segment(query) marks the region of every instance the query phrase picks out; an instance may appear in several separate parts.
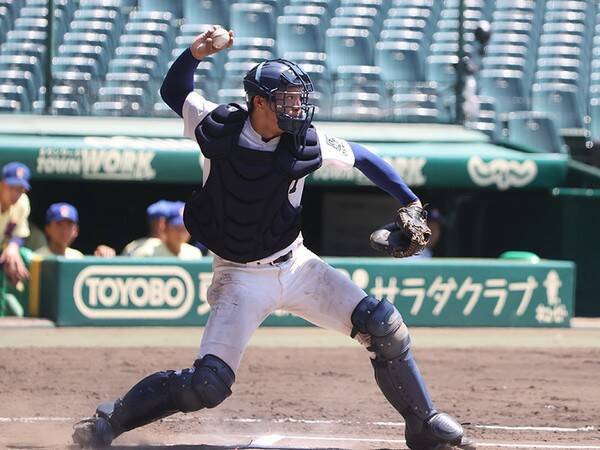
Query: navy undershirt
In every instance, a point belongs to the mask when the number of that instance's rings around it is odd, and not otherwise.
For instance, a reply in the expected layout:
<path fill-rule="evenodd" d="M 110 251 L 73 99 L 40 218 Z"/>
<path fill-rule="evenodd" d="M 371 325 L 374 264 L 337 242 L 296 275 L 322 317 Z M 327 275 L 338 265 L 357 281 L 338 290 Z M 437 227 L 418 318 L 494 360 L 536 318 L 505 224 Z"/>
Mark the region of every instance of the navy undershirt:
<path fill-rule="evenodd" d="M 417 200 L 416 196 L 397 173 L 390 164 L 358 143 L 350 142 L 355 158 L 354 166 L 359 170 L 371 181 L 377 186 L 388 193 L 404 205 Z M 187 97 L 194 89 L 194 73 L 200 61 L 196 59 L 188 48 L 178 57 L 169 70 L 160 89 L 161 97 L 169 107 L 181 117 L 184 103 Z"/>

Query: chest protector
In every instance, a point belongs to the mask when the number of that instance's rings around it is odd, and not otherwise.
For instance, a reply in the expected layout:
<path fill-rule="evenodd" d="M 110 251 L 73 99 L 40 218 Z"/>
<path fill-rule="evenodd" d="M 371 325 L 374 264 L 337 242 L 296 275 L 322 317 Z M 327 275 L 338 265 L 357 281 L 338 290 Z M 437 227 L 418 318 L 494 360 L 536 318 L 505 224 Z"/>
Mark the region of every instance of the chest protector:
<path fill-rule="evenodd" d="M 193 239 L 202 243 L 219 256 L 228 260 L 244 263 L 264 258 L 284 248 L 293 242 L 300 232 L 300 216 L 301 208 L 290 205 L 288 194 L 291 184 L 318 169 L 322 162 L 320 147 L 314 127 L 307 131 L 306 144 L 303 148 L 297 149 L 292 135 L 284 133 L 275 151 L 263 151 L 241 147 L 238 143 L 241 131 L 248 116 L 248 112 L 237 105 L 220 105 L 202 121 L 195 131 L 196 137 L 204 156 L 210 159 L 210 173 L 204 185 L 196 191 L 185 207 L 184 222 Z"/>

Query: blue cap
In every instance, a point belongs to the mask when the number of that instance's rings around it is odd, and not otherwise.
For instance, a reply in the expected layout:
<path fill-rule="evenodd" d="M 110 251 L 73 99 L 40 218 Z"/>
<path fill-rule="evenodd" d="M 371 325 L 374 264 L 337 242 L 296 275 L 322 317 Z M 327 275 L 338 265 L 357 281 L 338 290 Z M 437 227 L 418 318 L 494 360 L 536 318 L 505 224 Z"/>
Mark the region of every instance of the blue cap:
<path fill-rule="evenodd" d="M 29 183 L 30 177 L 30 172 L 29 168 L 25 165 L 21 163 L 17 162 L 12 162 L 5 165 L 2 170 L 2 180 L 6 183 L 11 186 L 20 186 L 28 190 L 31 188 Z"/>
<path fill-rule="evenodd" d="M 165 218 L 169 216 L 171 208 L 171 202 L 164 200 L 160 200 L 148 206 L 146 212 L 147 212 L 147 216 L 149 220 L 161 218 Z"/>
<path fill-rule="evenodd" d="M 46 213 L 46 223 L 50 223 L 55 221 L 68 220 L 78 224 L 78 212 L 76 208 L 72 205 L 68 203 L 61 202 L 52 204 L 48 209 Z"/>
<path fill-rule="evenodd" d="M 185 207 L 185 203 L 180 201 L 176 201 L 171 203 L 170 213 L 167 218 L 167 222 L 171 225 L 175 225 L 176 226 L 180 225 L 184 225 L 183 212 Z"/>

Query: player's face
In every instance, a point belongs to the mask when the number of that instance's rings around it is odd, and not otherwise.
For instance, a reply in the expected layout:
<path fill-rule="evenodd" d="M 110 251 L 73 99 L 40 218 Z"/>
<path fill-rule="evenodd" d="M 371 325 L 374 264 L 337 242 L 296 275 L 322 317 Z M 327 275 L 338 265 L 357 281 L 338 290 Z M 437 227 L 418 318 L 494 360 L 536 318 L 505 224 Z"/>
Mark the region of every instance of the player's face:
<path fill-rule="evenodd" d="M 77 238 L 79 229 L 77 224 L 69 220 L 61 220 L 59 221 L 53 221 L 46 225 L 45 230 L 49 240 L 59 246 L 65 248 L 71 245 L 73 241 Z"/>
<path fill-rule="evenodd" d="M 288 115 L 295 118 L 302 116 L 302 101 L 303 89 L 299 87 L 288 87 L 286 91 L 275 93 L 275 101 L 272 106 L 276 114 L 281 113 Z"/>
<path fill-rule="evenodd" d="M 4 207 L 10 206 L 14 205 L 18 201 L 22 194 L 27 191 L 24 187 L 20 186 L 11 186 L 4 182 L 1 183 L 0 197 L 0 201 Z"/>
<path fill-rule="evenodd" d="M 184 243 L 188 243 L 190 236 L 184 225 L 177 225 L 167 224 L 165 232 L 165 242 L 169 247 L 173 247 L 178 248 Z"/>

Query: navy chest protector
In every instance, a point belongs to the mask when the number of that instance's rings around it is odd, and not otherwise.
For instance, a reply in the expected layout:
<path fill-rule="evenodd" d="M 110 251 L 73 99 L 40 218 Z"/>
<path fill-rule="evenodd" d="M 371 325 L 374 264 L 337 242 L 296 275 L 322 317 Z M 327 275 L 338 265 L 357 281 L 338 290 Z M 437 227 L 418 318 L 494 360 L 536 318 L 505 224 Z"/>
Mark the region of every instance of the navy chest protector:
<path fill-rule="evenodd" d="M 322 162 L 320 147 L 314 127 L 308 130 L 305 147 L 297 149 L 292 135 L 284 133 L 275 151 L 263 151 L 241 147 L 238 143 L 241 131 L 248 116 L 247 112 L 237 105 L 221 105 L 205 118 L 195 131 L 196 137 L 204 156 L 210 159 L 210 173 L 204 185 L 198 189 L 187 203 L 184 214 L 185 224 L 193 239 L 202 243 L 221 258 L 243 263 L 264 258 L 284 248 L 293 242 L 300 232 L 300 207 L 293 207 L 288 200 L 288 192 L 295 187 L 294 180 L 298 180 L 319 168 Z"/>

